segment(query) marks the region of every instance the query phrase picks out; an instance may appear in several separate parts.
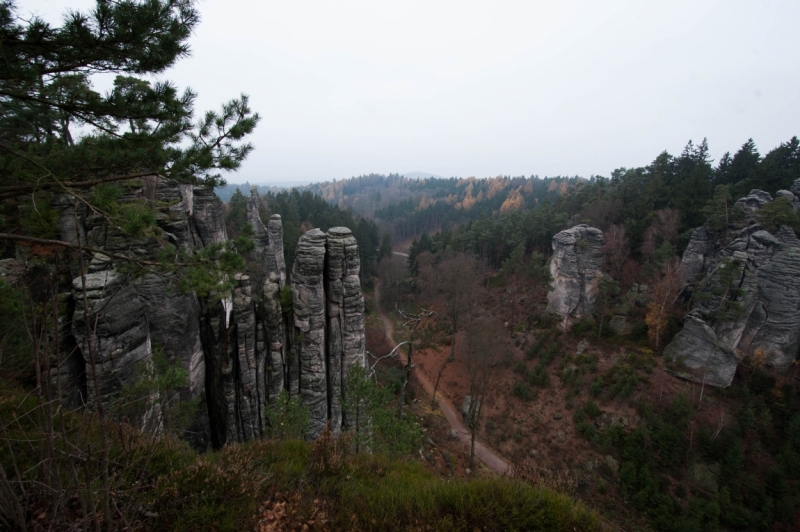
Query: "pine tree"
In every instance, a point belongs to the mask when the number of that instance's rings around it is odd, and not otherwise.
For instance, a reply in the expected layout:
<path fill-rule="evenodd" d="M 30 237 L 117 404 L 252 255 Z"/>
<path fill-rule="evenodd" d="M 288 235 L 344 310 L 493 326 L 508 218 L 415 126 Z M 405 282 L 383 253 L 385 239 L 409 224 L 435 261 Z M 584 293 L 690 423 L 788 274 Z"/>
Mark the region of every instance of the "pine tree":
<path fill-rule="evenodd" d="M 234 237 L 238 236 L 244 226 L 247 222 L 247 200 L 241 192 L 239 188 L 237 188 L 228 204 L 228 212 L 226 218 L 226 224 L 229 237 Z"/>
<path fill-rule="evenodd" d="M 249 109 L 246 95 L 223 105 L 221 113 L 208 112 L 195 124 L 193 120 L 195 93 L 188 88 L 182 93 L 169 81 L 151 82 L 146 78 L 160 74 L 189 53 L 188 40 L 199 20 L 193 0 L 145 0 L 118 2 L 98 0 L 91 13 L 69 12 L 59 28 L 35 17 L 27 21 L 20 17 L 12 0 L 1 0 L 0 5 L 0 43 L 4 55 L 0 65 L 0 167 L 4 168 L 4 186 L 0 187 L 0 199 L 17 199 L 48 191 L 73 194 L 90 202 L 89 187 L 139 176 L 156 174 L 185 183 L 215 185 L 223 183 L 220 172 L 236 170 L 253 147 L 242 140 L 252 131 L 260 118 Z M 92 88 L 94 76 L 116 74 L 112 89 L 104 95 Z M 82 134 L 73 133 L 80 126 Z"/>
<path fill-rule="evenodd" d="M 746 195 L 755 184 L 755 173 L 761 158 L 761 157 L 752 138 L 746 142 L 734 156 L 729 167 L 728 177 L 728 181 L 720 184 L 730 184 L 732 187 L 732 194 L 737 198 Z"/>
<path fill-rule="evenodd" d="M 392 241 L 390 233 L 388 232 L 383 235 L 378 253 L 377 262 L 379 262 L 387 257 L 391 257 L 392 253 Z"/>

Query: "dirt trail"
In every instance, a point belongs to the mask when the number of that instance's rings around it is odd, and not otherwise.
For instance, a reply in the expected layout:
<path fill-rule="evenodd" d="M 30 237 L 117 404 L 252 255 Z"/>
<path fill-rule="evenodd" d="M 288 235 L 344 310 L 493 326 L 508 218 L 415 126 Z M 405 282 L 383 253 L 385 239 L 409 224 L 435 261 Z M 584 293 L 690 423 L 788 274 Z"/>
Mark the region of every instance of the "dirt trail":
<path fill-rule="evenodd" d="M 471 434 L 461 418 L 459 410 L 455 408 L 447 398 L 440 394 L 436 397 L 440 408 L 452 429 L 458 433 L 459 440 L 469 448 L 471 441 Z M 494 472 L 505 473 L 509 468 L 508 463 L 476 439 L 475 446 L 475 456 Z M 391 343 L 396 345 L 393 335 L 393 324 L 381 307 L 379 293 L 379 283 L 375 282 L 375 303 L 378 314 L 385 327 L 386 334 Z M 415 366 L 412 370 L 412 375 L 422 386 L 428 395 L 433 395 L 433 385 L 426 375 Z M 398 356 L 403 363 L 407 363 L 406 355 L 399 351 Z"/>

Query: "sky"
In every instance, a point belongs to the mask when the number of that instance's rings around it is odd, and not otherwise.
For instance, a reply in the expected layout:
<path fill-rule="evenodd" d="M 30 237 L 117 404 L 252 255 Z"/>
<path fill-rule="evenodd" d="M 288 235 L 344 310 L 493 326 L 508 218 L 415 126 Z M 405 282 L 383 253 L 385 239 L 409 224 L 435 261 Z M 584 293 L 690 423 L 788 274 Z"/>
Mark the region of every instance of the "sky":
<path fill-rule="evenodd" d="M 616 168 L 648 165 L 662 150 L 678 155 L 689 140 L 708 140 L 713 159 L 753 138 L 762 154 L 800 133 L 800 73 L 795 56 L 800 44 L 800 1 L 715 0 L 415 1 L 199 0 L 201 22 L 189 43 L 193 52 L 161 77 L 198 92 L 197 116 L 245 92 L 262 119 L 251 139 L 255 149 L 236 175 L 227 175 L 228 182 L 266 183 L 341 179 L 361 174 L 422 171 L 444 176 L 549 175 L 608 175 Z M 85 11 L 95 4 L 90 0 L 17 0 L 20 15 L 34 14 L 57 24 L 66 8 Z"/>

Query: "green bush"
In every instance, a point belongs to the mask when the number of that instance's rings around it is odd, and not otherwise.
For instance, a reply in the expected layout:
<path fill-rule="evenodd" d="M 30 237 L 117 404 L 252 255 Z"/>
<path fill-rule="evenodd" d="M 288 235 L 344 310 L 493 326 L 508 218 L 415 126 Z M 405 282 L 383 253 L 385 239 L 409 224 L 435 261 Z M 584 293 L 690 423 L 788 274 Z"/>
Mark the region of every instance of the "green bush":
<path fill-rule="evenodd" d="M 532 386 L 543 388 L 549 386 L 550 382 L 548 373 L 547 372 L 547 367 L 540 361 L 533 369 L 529 371 L 526 377 L 526 382 Z"/>
<path fill-rule="evenodd" d="M 281 390 L 278 396 L 271 400 L 264 411 L 264 426 L 267 437 L 278 440 L 295 439 L 304 439 L 310 424 L 310 413 L 308 407 L 303 404 L 299 396 L 290 397 L 286 390 Z"/>
<path fill-rule="evenodd" d="M 527 383 L 519 381 L 514 383 L 512 391 L 513 395 L 525 401 L 535 400 L 538 396 L 538 390 L 531 390 Z"/>

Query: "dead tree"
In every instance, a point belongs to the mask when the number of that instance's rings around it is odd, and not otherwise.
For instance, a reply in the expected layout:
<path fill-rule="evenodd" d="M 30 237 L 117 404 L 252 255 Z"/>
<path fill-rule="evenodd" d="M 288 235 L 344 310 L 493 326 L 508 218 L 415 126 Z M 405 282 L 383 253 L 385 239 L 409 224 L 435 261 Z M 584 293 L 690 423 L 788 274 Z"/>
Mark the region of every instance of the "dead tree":
<path fill-rule="evenodd" d="M 466 421 L 471 434 L 471 444 L 469 465 L 470 469 L 474 469 L 475 441 L 490 382 L 495 372 L 499 355 L 499 332 L 503 328 L 493 320 L 475 320 L 469 330 L 467 355 L 465 360 L 469 379 L 470 400 Z"/>
<path fill-rule="evenodd" d="M 480 296 L 481 287 L 479 282 L 480 276 L 477 261 L 471 256 L 460 253 L 447 255 L 437 266 L 440 290 L 444 296 L 445 304 L 445 315 L 450 324 L 451 334 L 450 353 L 442 365 L 437 375 L 431 401 L 433 405 L 440 380 L 448 363 L 453 361 L 455 356 L 456 336 L 460 324 L 471 317 L 475 302 Z"/>
<path fill-rule="evenodd" d="M 410 380 L 411 372 L 413 368 L 413 338 L 417 328 L 424 319 L 433 316 L 436 312 L 421 307 L 418 313 L 408 313 L 396 307 L 397 312 L 403 317 L 405 321 L 402 326 L 405 328 L 410 328 L 409 339 L 405 342 L 408 346 L 408 350 L 405 371 L 404 380 L 400 390 L 398 401 L 398 419 L 402 419 L 403 410 L 403 406 L 405 402 L 405 393 L 407 385 Z M 393 351 L 397 350 L 398 344 Z"/>

